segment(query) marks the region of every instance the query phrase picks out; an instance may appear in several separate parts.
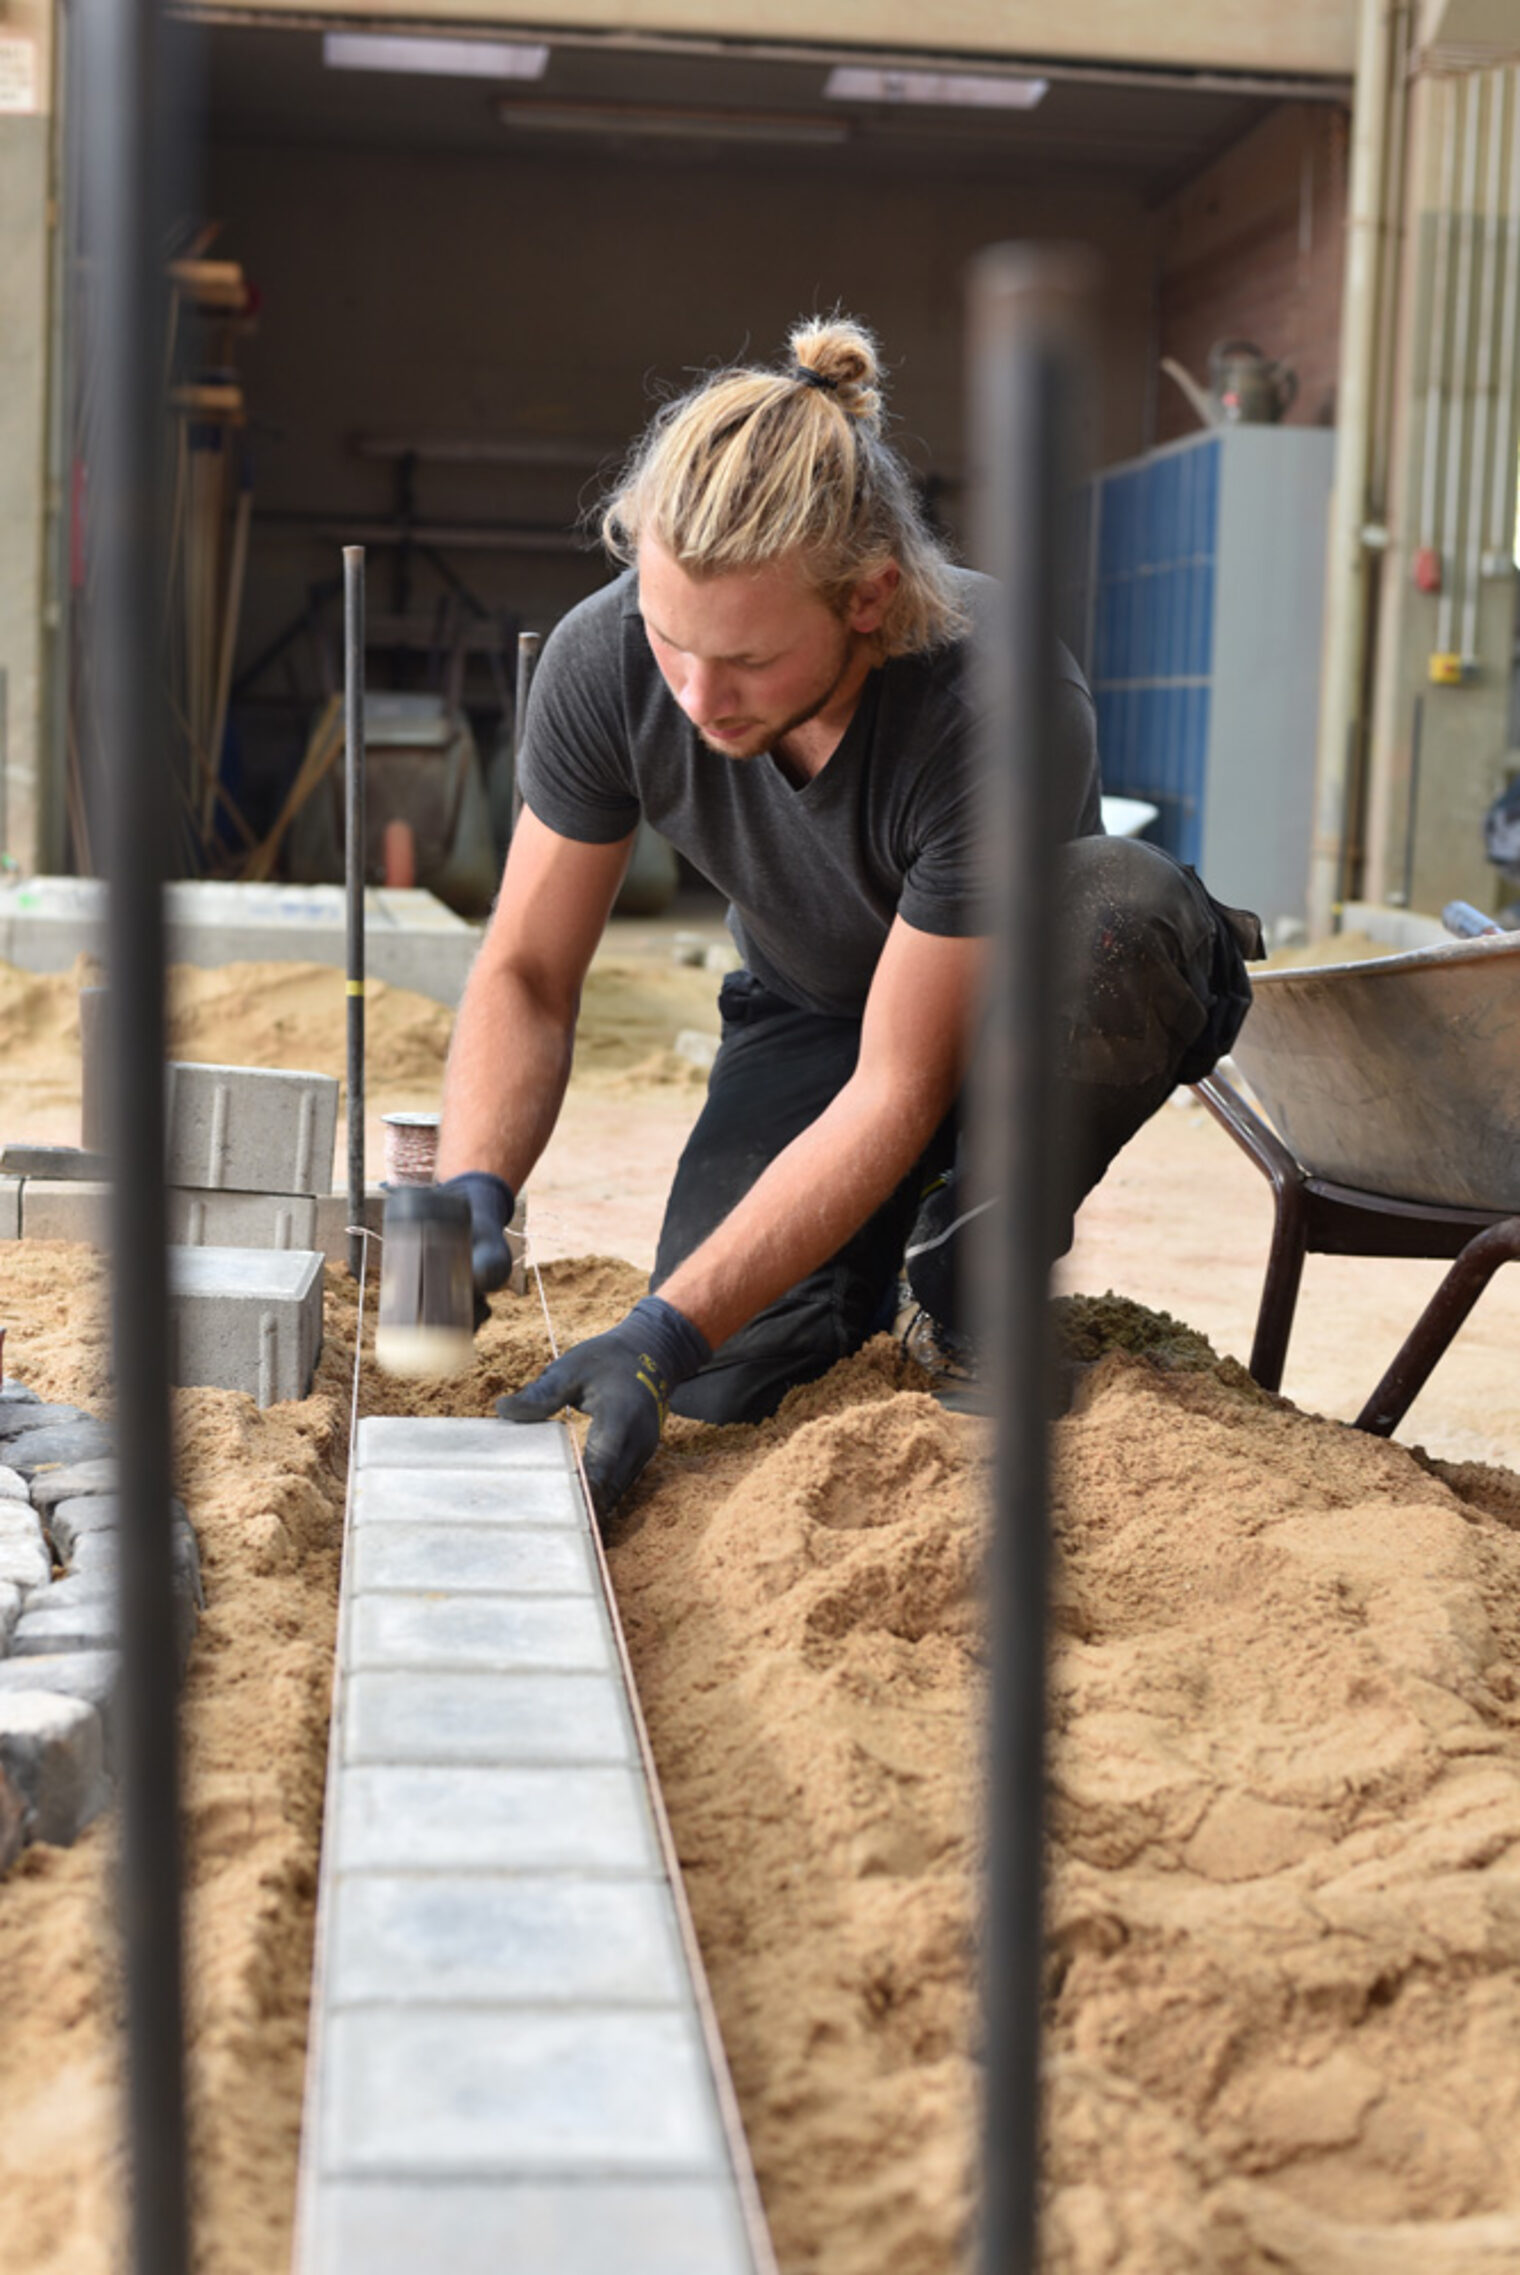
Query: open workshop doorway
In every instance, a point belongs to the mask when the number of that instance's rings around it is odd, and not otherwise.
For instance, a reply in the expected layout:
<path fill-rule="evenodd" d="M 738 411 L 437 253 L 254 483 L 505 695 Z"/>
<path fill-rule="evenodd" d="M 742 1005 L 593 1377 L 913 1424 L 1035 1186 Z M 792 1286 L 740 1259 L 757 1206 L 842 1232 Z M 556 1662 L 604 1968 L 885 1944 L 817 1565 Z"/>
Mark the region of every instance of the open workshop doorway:
<path fill-rule="evenodd" d="M 370 547 L 370 682 L 377 692 L 455 691 L 487 770 L 501 735 L 519 626 L 544 631 L 608 573 L 584 526 L 601 484 L 661 393 L 715 362 L 775 356 L 798 315 L 840 304 L 876 328 L 886 352 L 897 435 L 952 536 L 963 536 L 963 271 L 978 247 L 1007 237 L 1080 238 L 1096 246 L 1106 269 L 1100 389 L 1089 447 L 1095 464 L 1133 456 L 1177 420 L 1156 367 L 1167 346 L 1164 263 L 1181 198 L 1220 157 L 1263 140 L 1278 207 L 1302 196 L 1302 167 L 1284 120 L 1330 118 L 1323 88 L 1171 73 L 780 51 L 752 45 L 473 33 L 454 71 L 450 34 L 384 36 L 206 13 L 196 22 L 207 94 L 204 211 L 218 226 L 213 254 L 242 264 L 257 312 L 238 349 L 253 507 L 224 762 L 252 828 L 266 830 L 298 770 L 336 669 L 338 546 Z M 1256 223 L 1237 261 L 1216 245 L 1210 254 L 1230 293 L 1276 253 Z M 1209 305 L 1183 311 L 1195 329 L 1217 319 Z M 1276 215 L 1279 236 L 1303 227 L 1290 210 Z"/>

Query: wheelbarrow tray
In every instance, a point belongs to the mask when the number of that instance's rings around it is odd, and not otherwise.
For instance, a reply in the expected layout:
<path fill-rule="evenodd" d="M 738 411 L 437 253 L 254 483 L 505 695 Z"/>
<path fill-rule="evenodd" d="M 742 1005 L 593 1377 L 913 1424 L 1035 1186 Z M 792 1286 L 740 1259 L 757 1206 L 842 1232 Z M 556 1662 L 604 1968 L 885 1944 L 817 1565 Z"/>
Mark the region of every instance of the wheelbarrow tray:
<path fill-rule="evenodd" d="M 1520 1212 L 1520 933 L 1442 944 L 1361 962 L 1270 971 L 1253 976 L 1253 1003 L 1232 1055 L 1292 1153 L 1312 1176 L 1398 1199 L 1507 1213 Z"/>

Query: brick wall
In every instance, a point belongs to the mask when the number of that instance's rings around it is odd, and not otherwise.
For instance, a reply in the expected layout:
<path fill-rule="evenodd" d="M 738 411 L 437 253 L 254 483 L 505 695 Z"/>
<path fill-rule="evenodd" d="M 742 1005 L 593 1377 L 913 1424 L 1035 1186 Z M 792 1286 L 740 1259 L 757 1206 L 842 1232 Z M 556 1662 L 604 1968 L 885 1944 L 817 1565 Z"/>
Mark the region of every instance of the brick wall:
<path fill-rule="evenodd" d="M 1210 345 L 1219 340 L 1244 337 L 1297 371 L 1298 394 L 1287 418 L 1295 424 L 1334 424 L 1347 185 L 1347 113 L 1332 104 L 1286 104 L 1174 195 L 1163 209 L 1158 300 L 1159 354 L 1175 357 L 1206 387 Z M 1167 374 L 1157 379 L 1155 440 L 1162 443 L 1192 431 L 1197 421 L 1181 391 Z"/>

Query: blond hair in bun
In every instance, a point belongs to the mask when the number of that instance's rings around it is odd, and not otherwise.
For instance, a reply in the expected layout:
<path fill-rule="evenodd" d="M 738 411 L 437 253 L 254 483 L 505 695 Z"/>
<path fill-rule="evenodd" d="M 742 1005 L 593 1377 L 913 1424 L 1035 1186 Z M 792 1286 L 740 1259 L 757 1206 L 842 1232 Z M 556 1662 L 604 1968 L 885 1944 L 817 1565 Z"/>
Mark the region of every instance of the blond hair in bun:
<path fill-rule="evenodd" d="M 884 658 L 937 647 L 968 628 L 945 554 L 924 520 L 907 466 L 883 436 L 884 406 L 876 341 L 864 326 L 837 314 L 804 322 L 791 331 L 787 368 L 727 367 L 661 409 L 640 440 L 600 519 L 603 539 L 614 558 L 631 565 L 643 536 L 650 536 L 694 577 L 754 569 L 795 552 L 822 598 L 842 612 L 857 584 L 895 560 L 902 574 L 874 644 Z"/>

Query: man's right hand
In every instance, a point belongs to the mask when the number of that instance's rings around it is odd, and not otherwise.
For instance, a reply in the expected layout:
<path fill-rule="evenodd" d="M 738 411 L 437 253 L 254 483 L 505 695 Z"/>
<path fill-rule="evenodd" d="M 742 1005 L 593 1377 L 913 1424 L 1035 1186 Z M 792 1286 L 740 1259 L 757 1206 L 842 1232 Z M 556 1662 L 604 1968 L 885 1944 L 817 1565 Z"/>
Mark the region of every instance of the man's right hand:
<path fill-rule="evenodd" d="M 471 1214 L 472 1268 L 477 1330 L 488 1314 L 487 1295 L 507 1282 L 514 1263 L 505 1232 L 516 1207 L 512 1190 L 500 1177 L 486 1171 L 467 1171 L 442 1181 L 438 1189 L 459 1194 L 467 1200 Z"/>

